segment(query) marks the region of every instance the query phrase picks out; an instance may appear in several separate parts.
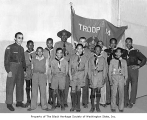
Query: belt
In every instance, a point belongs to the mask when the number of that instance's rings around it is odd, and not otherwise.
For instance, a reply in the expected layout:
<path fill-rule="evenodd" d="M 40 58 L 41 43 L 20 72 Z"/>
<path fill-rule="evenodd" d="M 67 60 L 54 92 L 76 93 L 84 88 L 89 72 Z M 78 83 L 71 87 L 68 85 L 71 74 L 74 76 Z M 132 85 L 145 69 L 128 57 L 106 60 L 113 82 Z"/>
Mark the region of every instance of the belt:
<path fill-rule="evenodd" d="M 103 72 L 103 70 L 97 70 L 97 72 Z"/>
<path fill-rule="evenodd" d="M 45 72 L 35 72 L 33 73 L 45 74 Z"/>
<path fill-rule="evenodd" d="M 80 69 L 82 70 L 76 70 L 79 71 L 84 71 L 84 69 Z"/>
<path fill-rule="evenodd" d="M 9 63 L 21 64 L 21 62 L 11 62 Z"/>

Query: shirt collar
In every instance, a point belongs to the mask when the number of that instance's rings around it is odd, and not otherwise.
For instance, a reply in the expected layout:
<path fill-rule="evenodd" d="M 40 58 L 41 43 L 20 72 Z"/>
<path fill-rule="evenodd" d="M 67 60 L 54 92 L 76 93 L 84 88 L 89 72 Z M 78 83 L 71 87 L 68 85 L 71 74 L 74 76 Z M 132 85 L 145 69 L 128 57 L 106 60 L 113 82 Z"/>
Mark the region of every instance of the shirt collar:
<path fill-rule="evenodd" d="M 39 57 L 37 54 L 36 59 L 40 61 L 44 59 L 44 56 L 40 57 Z"/>
<path fill-rule="evenodd" d="M 84 55 L 84 51 L 83 50 L 82 54 L 78 54 L 80 53 L 76 52 L 77 57 L 78 56 L 83 56 Z"/>
<path fill-rule="evenodd" d="M 98 54 L 94 54 L 95 57 L 101 57 L 102 55 L 103 54 L 96 55 Z"/>
<path fill-rule="evenodd" d="M 49 51 L 53 50 L 53 47 L 50 48 L 46 47 L 45 49 Z"/>
<path fill-rule="evenodd" d="M 28 52 L 30 54 L 34 52 L 34 48 L 32 51 L 26 50 L 26 52 Z"/>
<path fill-rule="evenodd" d="M 135 50 L 136 49 L 132 46 L 131 45 L 130 49 L 126 48 L 127 51 Z"/>
<path fill-rule="evenodd" d="M 56 60 L 61 62 L 64 58 L 65 57 L 63 57 L 59 59 L 58 59 L 57 55 L 55 58 Z"/>

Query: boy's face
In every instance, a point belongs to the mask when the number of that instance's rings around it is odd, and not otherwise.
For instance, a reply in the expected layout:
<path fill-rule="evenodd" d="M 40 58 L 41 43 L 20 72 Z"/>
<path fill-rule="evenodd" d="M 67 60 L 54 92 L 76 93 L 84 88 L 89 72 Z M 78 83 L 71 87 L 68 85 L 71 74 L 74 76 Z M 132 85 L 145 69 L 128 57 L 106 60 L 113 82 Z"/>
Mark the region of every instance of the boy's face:
<path fill-rule="evenodd" d="M 32 51 L 34 49 L 34 45 L 31 41 L 27 46 L 28 50 Z"/>
<path fill-rule="evenodd" d="M 18 34 L 15 39 L 16 43 L 19 45 L 21 45 L 23 41 L 23 35 L 22 34 Z"/>
<path fill-rule="evenodd" d="M 111 49 L 112 48 L 115 48 L 116 47 L 116 43 L 115 40 L 112 40 L 110 44 Z"/>
<path fill-rule="evenodd" d="M 53 47 L 53 43 L 50 39 L 49 42 L 48 40 L 46 44 L 47 46 L 49 48 Z"/>
<path fill-rule="evenodd" d="M 86 39 L 81 38 L 80 41 L 80 43 L 84 46 L 86 46 Z"/>
<path fill-rule="evenodd" d="M 58 50 L 56 54 L 56 56 L 60 59 L 62 56 L 63 58 L 63 51 L 62 50 Z"/>
<path fill-rule="evenodd" d="M 100 41 L 99 40 L 98 45 L 101 45 L 99 46 L 103 47 L 103 43 Z"/>
<path fill-rule="evenodd" d="M 95 50 L 96 55 L 99 55 L 101 52 L 101 48 L 100 47 L 96 47 Z"/>
<path fill-rule="evenodd" d="M 42 57 L 43 53 L 42 49 L 38 49 L 37 52 L 38 56 L 41 57 Z"/>
<path fill-rule="evenodd" d="M 115 55 L 119 58 L 122 54 L 120 49 L 118 49 L 115 54 L 117 54 Z"/>
<path fill-rule="evenodd" d="M 82 46 L 80 44 L 76 49 L 79 54 L 82 54 L 83 50 L 84 50 Z"/>
<path fill-rule="evenodd" d="M 126 42 L 126 47 L 129 49 L 132 45 L 132 43 L 130 39 L 127 39 Z"/>

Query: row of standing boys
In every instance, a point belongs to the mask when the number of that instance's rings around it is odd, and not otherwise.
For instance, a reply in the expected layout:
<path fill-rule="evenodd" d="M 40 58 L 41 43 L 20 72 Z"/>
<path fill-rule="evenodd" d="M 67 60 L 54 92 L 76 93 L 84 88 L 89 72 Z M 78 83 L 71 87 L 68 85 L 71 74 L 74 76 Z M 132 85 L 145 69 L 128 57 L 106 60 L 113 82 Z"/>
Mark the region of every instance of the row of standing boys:
<path fill-rule="evenodd" d="M 24 108 L 30 106 L 28 112 L 37 108 L 38 87 L 40 91 L 40 104 L 42 109 L 47 111 L 54 110 L 58 107 L 61 107 L 61 110 L 65 110 L 66 107 L 68 107 L 67 98 L 68 100 L 69 87 L 71 86 L 71 107 L 70 112 L 75 111 L 80 112 L 81 110 L 80 104 L 81 94 L 81 88 L 82 90 L 82 105 L 84 108 L 88 108 L 89 98 L 90 96 L 91 103 L 91 107 L 90 112 L 95 112 L 93 111 L 101 112 L 99 105 L 106 107 L 111 103 L 111 111 L 115 113 L 117 104 L 120 112 L 123 112 L 124 107 L 132 108 L 136 101 L 137 88 L 138 82 L 138 69 L 143 66 L 146 62 L 146 57 L 137 49 L 133 48 L 132 43 L 133 42 L 132 38 L 127 38 L 125 42 L 126 42 L 126 49 L 116 47 L 118 41 L 114 38 L 110 39 L 110 48 L 106 48 L 101 41 L 96 42 L 94 37 L 92 41 L 86 41 L 86 37 L 81 37 L 74 50 L 72 44 L 67 42 L 67 40 L 71 35 L 71 33 L 65 30 L 57 32 L 57 36 L 62 40 L 55 43 L 53 48 L 53 39 L 51 38 L 47 39 L 46 44 L 47 46 L 44 50 L 42 47 L 38 47 L 36 51 L 33 50 L 35 44 L 31 40 L 27 42 L 27 48 L 29 49 L 24 52 L 25 60 L 23 66 L 25 73 L 26 88 L 27 98 L 27 103 L 25 104 L 22 103 L 23 99 L 21 101 L 16 99 L 17 103 L 16 106 Z M 14 111 L 13 105 L 9 101 L 9 97 L 13 102 L 11 95 L 7 95 L 7 91 L 11 91 L 14 87 L 10 88 L 6 88 L 6 102 L 8 110 Z M 9 73 L 7 67 L 8 57 L 7 53 L 10 49 L 10 46 L 7 46 L 5 54 L 5 67 L 8 74 L 7 81 L 13 77 Z M 46 86 L 48 83 L 48 91 L 49 95 L 48 104 L 52 105 L 51 109 L 48 108 L 46 94 Z M 131 92 L 129 96 L 129 83 L 131 83 Z M 9 61 L 11 63 L 15 63 L 13 59 Z M 89 96 L 89 88 L 91 88 L 91 93 Z M 13 55 L 15 51 L 11 49 Z M 16 40 L 19 34 L 15 36 Z M 19 58 L 15 54 L 16 59 Z M 16 98 L 18 96 L 16 93 Z M 16 78 L 12 78 L 15 80 Z M 16 87 L 17 89 L 17 82 Z"/>

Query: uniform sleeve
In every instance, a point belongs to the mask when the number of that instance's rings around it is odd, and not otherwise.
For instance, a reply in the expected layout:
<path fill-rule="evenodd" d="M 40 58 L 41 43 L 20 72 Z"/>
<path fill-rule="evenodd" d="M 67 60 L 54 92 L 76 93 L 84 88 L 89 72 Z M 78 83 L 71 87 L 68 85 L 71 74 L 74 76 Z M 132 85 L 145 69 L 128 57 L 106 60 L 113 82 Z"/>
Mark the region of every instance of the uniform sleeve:
<path fill-rule="evenodd" d="M 125 80 L 129 79 L 128 78 L 128 72 L 127 63 L 125 59 L 124 63 L 125 73 Z"/>
<path fill-rule="evenodd" d="M 106 62 L 107 61 L 103 60 L 103 68 L 104 66 L 103 71 L 103 78 L 105 79 L 106 78 L 107 70 Z"/>
<path fill-rule="evenodd" d="M 109 80 L 111 80 L 112 72 L 112 70 L 113 60 L 110 61 L 109 70 Z"/>
<path fill-rule="evenodd" d="M 91 59 L 89 59 L 88 64 L 88 76 L 91 81 Z"/>
<path fill-rule="evenodd" d="M 72 77 L 71 74 L 71 62 L 72 62 L 70 58 L 69 67 L 69 73 L 70 79 Z"/>
<path fill-rule="evenodd" d="M 86 60 L 85 67 L 85 78 L 83 79 L 86 79 L 88 72 L 88 60 Z M 85 57 L 85 59 L 86 59 L 86 58 Z"/>
<path fill-rule="evenodd" d="M 46 67 L 46 74 L 48 74 L 49 70 L 48 72 L 49 66 L 49 59 L 46 59 L 46 65 L 45 63 Z"/>
<path fill-rule="evenodd" d="M 26 70 L 26 64 L 24 52 L 24 49 L 22 48 L 23 49 L 22 56 L 22 65 L 25 72 Z"/>
<path fill-rule="evenodd" d="M 4 60 L 4 66 L 7 73 L 11 72 L 10 71 L 10 53 L 11 55 L 10 51 L 10 47 L 8 46 L 5 51 Z"/>
<path fill-rule="evenodd" d="M 53 58 L 54 56 L 53 60 L 54 59 L 56 55 L 57 43 L 55 43 L 53 50 Z"/>
<path fill-rule="evenodd" d="M 67 69 L 69 69 L 67 60 L 66 62 L 66 75 L 67 75 L 69 70 Z"/>
<path fill-rule="evenodd" d="M 139 51 L 137 51 L 137 58 L 141 61 L 139 65 L 141 67 L 145 65 L 147 60 L 147 58 Z"/>

